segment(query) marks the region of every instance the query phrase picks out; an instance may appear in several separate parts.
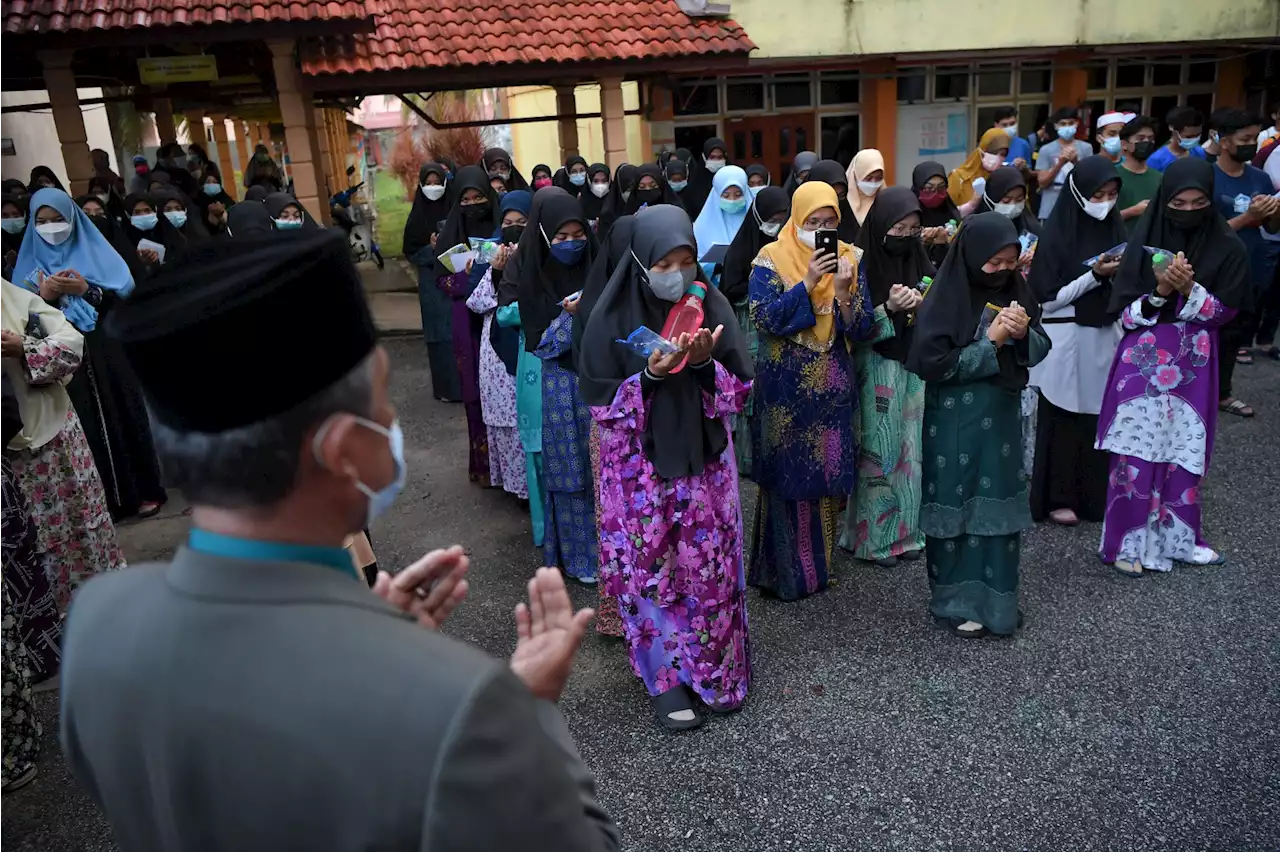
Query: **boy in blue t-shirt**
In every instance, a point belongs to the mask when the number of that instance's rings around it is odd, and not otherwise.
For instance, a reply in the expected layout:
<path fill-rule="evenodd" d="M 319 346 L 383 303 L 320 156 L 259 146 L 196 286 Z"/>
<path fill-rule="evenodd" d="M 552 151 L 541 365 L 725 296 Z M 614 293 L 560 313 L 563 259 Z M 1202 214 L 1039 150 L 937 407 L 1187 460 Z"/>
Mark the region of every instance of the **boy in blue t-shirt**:
<path fill-rule="evenodd" d="M 1179 106 L 1171 109 L 1166 116 L 1166 123 L 1172 133 L 1169 142 L 1151 155 L 1147 161 L 1147 167 L 1162 172 L 1176 160 L 1190 155 L 1207 160 L 1206 152 L 1199 145 L 1203 127 L 1204 120 L 1202 113 L 1192 107 L 1186 106 Z"/>
<path fill-rule="evenodd" d="M 1257 139 L 1261 129 L 1260 120 L 1239 109 L 1222 109 L 1213 115 L 1213 124 L 1218 133 L 1220 152 L 1214 167 L 1214 204 L 1238 235 L 1248 251 L 1256 306 L 1265 304 L 1276 261 L 1276 247 L 1280 245 L 1263 239 L 1262 228 L 1273 234 L 1280 230 L 1280 198 L 1273 197 L 1274 188 L 1266 173 L 1250 164 L 1257 151 Z M 1221 411 L 1245 417 L 1253 417 L 1253 409 L 1232 396 L 1231 381 L 1235 363 L 1252 363 L 1249 350 L 1257 333 L 1261 311 L 1241 312 L 1224 329 L 1219 338 L 1219 407 Z"/>

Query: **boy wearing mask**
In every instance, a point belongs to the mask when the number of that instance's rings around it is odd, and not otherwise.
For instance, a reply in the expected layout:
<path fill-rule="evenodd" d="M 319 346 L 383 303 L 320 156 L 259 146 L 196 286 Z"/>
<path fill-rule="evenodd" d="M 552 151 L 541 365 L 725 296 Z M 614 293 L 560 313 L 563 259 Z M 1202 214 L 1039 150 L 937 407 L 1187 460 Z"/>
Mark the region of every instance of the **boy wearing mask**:
<path fill-rule="evenodd" d="M 1150 168 L 1147 161 L 1156 149 L 1155 122 L 1149 117 L 1140 115 L 1130 119 L 1121 129 L 1118 136 L 1121 145 L 1122 159 L 1115 166 L 1121 181 L 1117 204 L 1128 232 L 1132 233 L 1138 221 L 1159 188 L 1162 178 L 1162 172 Z"/>
<path fill-rule="evenodd" d="M 1042 221 L 1048 219 L 1060 195 L 1068 175 L 1078 160 L 1092 155 L 1093 151 L 1089 143 L 1076 139 L 1080 116 L 1076 109 L 1068 107 L 1057 110 L 1050 119 L 1058 137 L 1042 146 L 1036 156 L 1036 179 L 1041 193 L 1039 217 Z"/>
<path fill-rule="evenodd" d="M 996 110 L 994 116 L 993 126 L 1004 130 L 1010 137 L 1010 147 L 1007 159 L 1010 164 L 1022 171 L 1027 170 L 1032 160 L 1031 146 L 1026 139 L 1018 136 L 1017 110 L 1013 107 L 1003 107 Z"/>
<path fill-rule="evenodd" d="M 1166 116 L 1166 123 L 1171 133 L 1170 141 L 1150 156 L 1147 163 L 1148 167 L 1163 172 L 1172 162 L 1187 156 L 1194 156 L 1207 160 L 1207 154 L 1200 145 L 1204 119 L 1202 113 L 1190 106 L 1178 106 L 1170 110 Z"/>
<path fill-rule="evenodd" d="M 1096 138 L 1099 148 L 1099 153 L 1108 157 L 1113 163 L 1117 164 L 1121 161 L 1122 148 L 1120 133 L 1128 121 L 1133 118 L 1133 114 L 1117 112 L 1111 112 L 1102 114 L 1097 120 L 1097 127 Z"/>

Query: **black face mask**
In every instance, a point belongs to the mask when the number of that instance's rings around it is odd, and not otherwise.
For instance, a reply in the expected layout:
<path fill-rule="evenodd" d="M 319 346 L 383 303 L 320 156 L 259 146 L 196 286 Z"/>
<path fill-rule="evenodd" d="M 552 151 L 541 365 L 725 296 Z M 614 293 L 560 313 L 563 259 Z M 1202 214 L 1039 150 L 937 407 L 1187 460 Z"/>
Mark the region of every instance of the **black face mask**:
<path fill-rule="evenodd" d="M 1132 154 L 1133 158 L 1139 161 L 1146 161 L 1155 149 L 1155 141 L 1143 140 L 1133 144 L 1133 149 Z"/>
<path fill-rule="evenodd" d="M 971 283 L 981 289 L 992 291 L 1002 291 L 1007 287 L 1015 270 L 1006 270 L 991 272 L 979 269 L 976 273 L 971 273 Z"/>
<path fill-rule="evenodd" d="M 884 242 L 884 247 L 886 252 L 891 256 L 901 258 L 911 255 L 916 245 L 919 244 L 919 239 L 913 236 L 897 235 L 886 235 Z"/>
<path fill-rule="evenodd" d="M 662 200 L 662 193 L 661 188 L 654 188 L 650 189 L 639 189 L 635 191 L 635 196 L 641 203 L 654 204 Z"/>
<path fill-rule="evenodd" d="M 478 220 L 487 217 L 490 213 L 490 204 L 486 201 L 481 203 L 471 204 L 462 206 L 463 217 L 473 220 Z"/>
<path fill-rule="evenodd" d="M 517 244 L 525 228 L 525 225 L 509 225 L 503 227 L 501 232 L 502 242 L 506 244 Z"/>
<path fill-rule="evenodd" d="M 1206 221 L 1214 213 L 1211 205 L 1198 209 L 1179 209 L 1167 208 L 1164 212 L 1166 219 L 1176 228 L 1183 230 L 1194 230 Z"/>
<path fill-rule="evenodd" d="M 1235 150 L 1231 155 L 1232 159 L 1241 164 L 1250 163 L 1257 154 L 1259 146 L 1255 143 L 1247 145 L 1237 145 Z"/>

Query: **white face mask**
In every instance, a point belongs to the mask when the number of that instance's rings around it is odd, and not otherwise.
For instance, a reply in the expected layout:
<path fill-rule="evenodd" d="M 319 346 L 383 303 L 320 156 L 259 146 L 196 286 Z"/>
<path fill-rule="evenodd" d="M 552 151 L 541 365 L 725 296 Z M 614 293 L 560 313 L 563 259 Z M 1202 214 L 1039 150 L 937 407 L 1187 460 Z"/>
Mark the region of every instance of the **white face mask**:
<path fill-rule="evenodd" d="M 781 231 L 783 223 L 767 221 L 759 225 L 761 232 L 771 237 L 776 237 Z"/>
<path fill-rule="evenodd" d="M 799 226 L 796 226 L 797 237 L 802 244 L 812 249 L 816 249 L 816 231 L 809 231 Z"/>
<path fill-rule="evenodd" d="M 72 233 L 72 225 L 68 222 L 50 222 L 36 225 L 36 232 L 48 243 L 52 245 L 58 245 L 69 239 Z"/>
<path fill-rule="evenodd" d="M 982 162 L 982 166 L 986 171 L 991 172 L 1001 167 L 1003 161 L 1003 157 L 997 153 L 984 152 L 981 157 Z"/>
<path fill-rule="evenodd" d="M 1018 134 L 1018 129 L 1016 124 L 1012 126 L 1008 126 L 1004 128 L 1005 131 L 1009 137 L 1016 137 Z"/>
<path fill-rule="evenodd" d="M 998 213 L 1010 219 L 1016 218 L 1021 215 L 1025 207 L 1025 201 L 1013 203 L 996 203 L 991 205 L 993 211 Z"/>
<path fill-rule="evenodd" d="M 883 181 L 864 181 L 860 180 L 856 183 L 862 195 L 873 196 L 883 185 Z"/>
<path fill-rule="evenodd" d="M 106 204 L 109 198 L 109 193 L 99 193 L 94 195 L 101 203 Z"/>
<path fill-rule="evenodd" d="M 423 185 L 421 189 L 425 197 L 429 200 L 434 201 L 439 200 L 444 196 L 446 189 L 445 185 Z"/>
<path fill-rule="evenodd" d="M 599 198 L 605 197 L 608 193 L 610 189 L 610 184 L 606 183 L 593 183 L 590 188 L 593 195 Z"/>
<path fill-rule="evenodd" d="M 707 159 L 705 162 L 707 169 L 713 173 L 717 172 L 726 165 L 726 161 L 723 159 Z"/>
<path fill-rule="evenodd" d="M 621 193 L 622 199 L 628 202 L 632 194 L 632 190 L 623 190 Z"/>
<path fill-rule="evenodd" d="M 1068 183 L 1075 198 L 1086 214 L 1100 221 L 1105 219 L 1117 203 L 1117 199 L 1099 202 L 1085 199 L 1076 187 L 1073 175 L 1068 178 Z"/>

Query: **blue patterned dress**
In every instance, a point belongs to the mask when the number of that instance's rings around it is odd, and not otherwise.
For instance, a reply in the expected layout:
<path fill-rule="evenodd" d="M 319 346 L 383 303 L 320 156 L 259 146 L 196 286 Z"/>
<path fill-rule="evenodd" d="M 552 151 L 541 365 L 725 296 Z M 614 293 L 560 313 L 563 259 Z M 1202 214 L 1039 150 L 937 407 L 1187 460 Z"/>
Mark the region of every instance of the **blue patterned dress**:
<path fill-rule="evenodd" d="M 570 352 L 572 340 L 572 315 L 563 310 L 545 332 L 535 354 L 543 360 L 542 379 L 542 476 L 544 492 L 544 564 L 562 567 L 571 577 L 592 584 L 597 580 L 599 539 L 595 516 L 593 474 L 590 461 L 589 442 L 592 419 L 590 408 L 580 399 L 577 374 L 558 360 Z"/>

